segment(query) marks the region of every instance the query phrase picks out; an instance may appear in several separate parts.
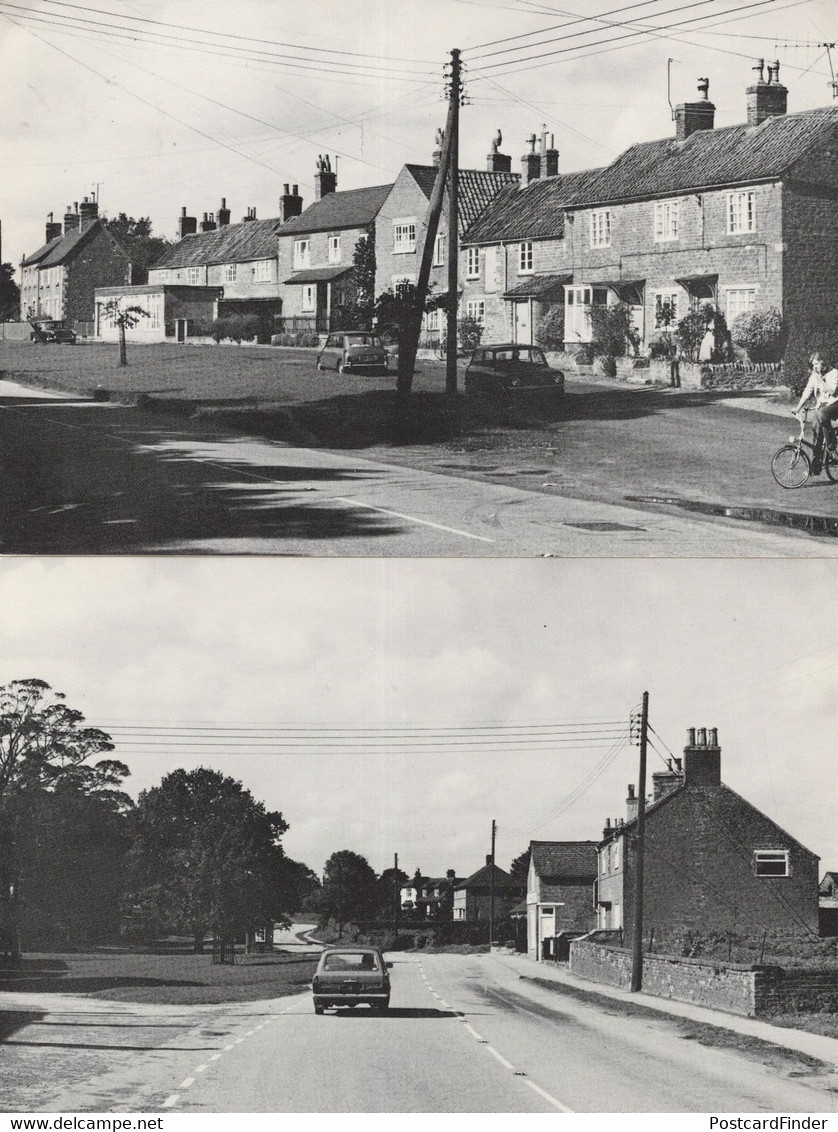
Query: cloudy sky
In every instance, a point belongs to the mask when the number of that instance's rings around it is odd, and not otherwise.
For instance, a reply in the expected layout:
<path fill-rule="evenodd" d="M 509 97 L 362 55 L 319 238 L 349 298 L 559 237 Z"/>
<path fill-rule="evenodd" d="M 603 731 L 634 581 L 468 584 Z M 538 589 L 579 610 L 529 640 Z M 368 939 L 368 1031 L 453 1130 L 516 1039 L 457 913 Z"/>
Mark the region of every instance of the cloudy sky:
<path fill-rule="evenodd" d="M 177 766 L 209 765 L 234 776 L 290 822 L 286 851 L 320 871 L 330 852 L 345 847 L 361 853 L 381 872 L 396 851 L 405 870 L 473 872 L 488 852 L 491 820 L 499 822 L 498 862 L 505 866 L 533 839 L 597 839 L 605 817 L 623 815 L 627 783 L 636 781 L 637 751 L 616 734 L 648 689 L 655 745 L 679 755 L 689 726 L 716 726 L 722 747 L 723 780 L 822 857 L 821 870 L 838 868 L 836 701 L 838 593 L 835 561 L 467 561 L 172 559 L 6 559 L 0 560 L 0 680 L 42 677 L 94 722 L 121 736 L 116 752 L 133 770 L 128 785 L 134 796 Z M 233 741 L 237 728 L 318 728 L 322 747 L 289 739 L 257 747 L 258 732 Z M 582 730 L 587 743 L 554 742 Z M 649 772 L 664 767 L 660 755 L 651 750 Z M 197 747 L 194 732 L 172 731 L 201 725 L 205 733 Z M 495 726 L 474 743 L 472 728 Z"/>
<path fill-rule="evenodd" d="M 0 38 L 3 259 L 15 263 L 42 244 L 45 217 L 98 188 L 103 212 L 151 216 L 157 234 L 173 236 L 181 204 L 193 215 L 216 210 L 223 195 L 237 220 L 253 205 L 259 217 L 275 216 L 282 182 L 296 182 L 310 204 L 315 160 L 320 151 L 337 158 L 339 188 L 389 183 L 405 161 L 428 162 L 436 128 L 444 123 L 441 70 L 451 48 L 463 49 L 470 103 L 462 112 L 461 163 L 482 168 L 492 136 L 500 126 L 517 170 L 526 137 L 544 125 L 555 134 L 564 171 L 605 164 L 630 142 L 672 133 L 667 97 L 667 59 L 671 59 L 672 101 L 694 98 L 698 76 L 708 76 L 718 126 L 742 121 L 754 57 L 780 58 L 792 111 L 830 102 L 830 67 L 822 43 L 835 39 L 834 0 L 654 0 L 613 3 L 584 0 L 310 0 L 304 5 L 282 0 L 110 0 L 96 6 L 73 0 L 0 0 Z"/>

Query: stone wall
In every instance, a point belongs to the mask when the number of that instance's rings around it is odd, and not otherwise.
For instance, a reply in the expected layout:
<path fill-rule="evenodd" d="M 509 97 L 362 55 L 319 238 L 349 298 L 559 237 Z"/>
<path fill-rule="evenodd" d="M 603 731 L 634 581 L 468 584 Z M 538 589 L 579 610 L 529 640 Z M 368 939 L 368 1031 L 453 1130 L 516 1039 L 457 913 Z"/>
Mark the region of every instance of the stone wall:
<path fill-rule="evenodd" d="M 642 987 L 643 993 L 745 1016 L 768 1016 L 779 1013 L 838 1012 L 838 969 L 814 970 L 729 964 L 717 964 L 669 956 L 646 954 L 644 958 Z M 571 943 L 570 971 L 583 979 L 629 989 L 631 977 L 631 953 L 628 949 L 577 939 Z"/>

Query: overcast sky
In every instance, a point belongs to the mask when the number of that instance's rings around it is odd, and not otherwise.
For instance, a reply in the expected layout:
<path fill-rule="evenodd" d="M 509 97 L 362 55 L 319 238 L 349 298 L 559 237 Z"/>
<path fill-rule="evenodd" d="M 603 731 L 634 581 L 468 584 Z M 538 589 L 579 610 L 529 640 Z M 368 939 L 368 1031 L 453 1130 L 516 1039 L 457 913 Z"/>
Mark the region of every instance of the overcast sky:
<path fill-rule="evenodd" d="M 381 739 L 380 728 L 459 728 L 481 724 L 536 725 L 625 720 L 645 689 L 650 692 L 650 716 L 659 748 L 680 755 L 690 725 L 719 728 L 723 780 L 822 857 L 821 871 L 838 868 L 836 701 L 838 566 L 831 561 L 449 561 L 230 559 L 7 559 L 0 560 L 0 681 L 33 676 L 45 679 L 96 724 L 108 727 L 202 723 L 230 727 L 270 725 L 379 730 L 378 736 L 329 751 L 135 746 L 136 739 L 119 743 L 116 752 L 133 770 L 127 785 L 134 796 L 177 766 L 209 765 L 236 777 L 291 823 L 285 849 L 320 872 L 329 853 L 345 847 L 363 854 L 379 872 L 398 854 L 406 871 L 471 873 L 488 853 L 491 819 L 499 823 L 497 862 L 505 867 L 532 839 L 599 839 L 604 818 L 623 815 L 627 783 L 637 781 L 637 747 L 592 744 L 581 748 L 523 745 L 514 750 L 456 745 L 415 750 Z M 592 775 L 589 786 L 571 806 L 567 797 Z M 649 772 L 664 766 L 651 750 Z"/>
<path fill-rule="evenodd" d="M 66 206 L 99 188 L 103 212 L 151 216 L 156 234 L 173 236 L 181 204 L 193 215 L 216 210 L 224 195 L 236 221 L 253 205 L 259 217 L 275 216 L 282 182 L 297 182 L 309 205 L 316 157 L 321 151 L 337 158 L 339 189 L 390 182 L 405 161 L 429 162 L 436 128 L 444 123 L 441 68 L 453 46 L 464 50 L 469 100 L 461 125 L 461 164 L 481 168 L 498 126 L 517 170 L 526 137 L 544 124 L 555 136 L 563 171 L 607 164 L 630 142 L 673 133 L 667 101 L 667 59 L 671 58 L 673 102 L 695 98 L 697 77 L 708 76 L 718 126 L 742 121 L 754 57 L 780 58 L 791 111 L 829 103 L 830 69 L 822 44 L 836 38 L 834 0 L 673 0 L 611 4 L 603 0 L 337 0 L 223 0 L 105 0 L 104 7 L 67 0 L 0 0 L 0 39 L 3 259 L 15 263 L 41 245 L 47 212 L 60 218 Z"/>

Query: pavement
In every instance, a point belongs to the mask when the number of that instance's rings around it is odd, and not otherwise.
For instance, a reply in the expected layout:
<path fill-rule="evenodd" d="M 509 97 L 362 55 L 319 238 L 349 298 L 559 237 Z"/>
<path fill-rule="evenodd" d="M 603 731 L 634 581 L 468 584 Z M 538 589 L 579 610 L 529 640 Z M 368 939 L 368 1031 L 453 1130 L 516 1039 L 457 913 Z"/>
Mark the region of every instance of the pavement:
<path fill-rule="evenodd" d="M 756 1019 L 730 1014 L 688 1003 L 664 999 L 640 992 L 633 993 L 624 989 L 583 979 L 574 975 L 563 966 L 547 961 L 537 961 L 527 956 L 502 950 L 493 950 L 493 957 L 510 971 L 514 971 L 523 979 L 540 979 L 572 988 L 583 993 L 593 993 L 618 1001 L 643 1006 L 660 1013 L 721 1028 L 811 1056 L 838 1068 L 838 1039 L 790 1028 L 780 1027 Z"/>

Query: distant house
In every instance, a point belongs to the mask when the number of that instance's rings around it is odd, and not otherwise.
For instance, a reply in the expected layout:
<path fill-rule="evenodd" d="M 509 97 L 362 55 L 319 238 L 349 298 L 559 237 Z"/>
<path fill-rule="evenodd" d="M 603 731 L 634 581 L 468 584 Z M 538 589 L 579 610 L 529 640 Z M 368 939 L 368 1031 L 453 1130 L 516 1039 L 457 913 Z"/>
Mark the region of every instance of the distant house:
<path fill-rule="evenodd" d="M 632 145 L 606 167 L 569 174 L 559 173 L 559 153 L 543 134 L 539 153 L 532 135 L 519 190 L 506 188 L 465 233 L 462 246 L 466 265 L 465 303 L 486 302 L 487 339 L 541 342 L 548 334 L 569 348 L 591 342 L 593 307 L 627 303 L 639 341 L 647 347 L 668 323 L 710 303 L 731 323 L 738 315 L 775 308 L 781 312 L 791 338 L 808 323 L 829 323 L 838 302 L 832 251 L 838 241 L 838 174 L 834 157 L 838 148 L 838 105 L 787 114 L 787 89 L 779 80 L 779 63 L 765 67 L 761 60 L 746 93 L 747 121 L 715 129 L 715 111 L 706 80 L 699 80 L 699 98 L 675 107 L 675 136 Z"/>
<path fill-rule="evenodd" d="M 715 729 L 690 729 L 683 759 L 653 775 L 653 797 L 645 812 L 644 935 L 654 929 L 660 938 L 671 933 L 776 929 L 816 933 L 818 929 L 818 857 L 721 781 L 721 753 Z M 632 932 L 634 921 L 637 798 L 633 786 L 629 788 L 626 819 L 607 823 L 598 850 L 597 927 Z"/>
<path fill-rule="evenodd" d="M 379 211 L 391 188 L 390 184 L 337 192 L 337 173 L 332 170 L 329 156 L 318 158 L 315 179 L 315 202 L 285 225 L 279 234 L 278 249 L 279 277 L 282 283 L 284 296 L 283 325 L 287 331 L 302 330 L 317 332 L 347 328 L 343 310 L 351 304 L 354 292 L 351 281 L 354 253 L 359 241 L 366 239 Z"/>
<path fill-rule="evenodd" d="M 819 899 L 819 913 L 820 935 L 825 936 L 838 936 L 838 872 L 830 871 L 823 876 L 818 889 Z"/>
<path fill-rule="evenodd" d="M 400 895 L 402 909 L 413 914 L 417 917 L 443 919 L 451 919 L 453 915 L 453 889 L 463 880 L 457 876 L 455 870 L 449 869 L 444 877 L 424 876 L 417 870 L 412 880 L 401 888 Z"/>
<path fill-rule="evenodd" d="M 131 283 L 131 256 L 98 216 L 98 202 L 86 197 L 65 213 L 63 226 L 50 218 L 46 225 L 45 244 L 21 262 L 21 318 L 59 320 L 77 328 L 82 323 L 92 323 L 94 319 L 95 289 L 100 286 L 110 286 Z"/>
<path fill-rule="evenodd" d="M 494 888 L 494 918 L 498 920 L 509 915 L 512 909 L 520 900 L 523 894 L 524 886 L 516 881 L 505 871 L 492 863 L 491 855 L 487 855 L 485 865 L 472 875 L 455 886 L 453 894 L 453 919 L 458 920 L 489 920 L 492 901 L 492 892 Z"/>
<path fill-rule="evenodd" d="M 535 959 L 553 957 L 553 941 L 563 932 L 586 932 L 598 926 L 594 902 L 594 887 L 597 875 L 597 843 L 593 841 L 561 842 L 531 841 L 526 903 L 527 927 L 527 953 Z"/>
<path fill-rule="evenodd" d="M 408 164 L 403 166 L 378 214 L 376 222 L 376 296 L 390 290 L 397 294 L 404 285 L 416 285 L 424 244 L 424 225 L 441 158 L 441 149 L 437 149 L 431 165 Z M 462 235 L 477 217 L 488 208 L 502 189 L 518 182 L 518 174 L 510 172 L 510 158 L 499 152 L 497 138 L 488 157 L 486 170 L 463 169 L 459 170 L 458 213 L 458 237 Z M 437 297 L 445 295 L 448 289 L 447 220 L 447 188 L 443 197 L 443 212 L 435 240 L 430 279 L 430 295 Z M 436 309 L 425 315 L 425 336 L 439 337 L 445 327 L 445 315 Z M 459 313 L 470 316 L 482 323 L 483 309 L 480 303 L 467 298 Z"/>

